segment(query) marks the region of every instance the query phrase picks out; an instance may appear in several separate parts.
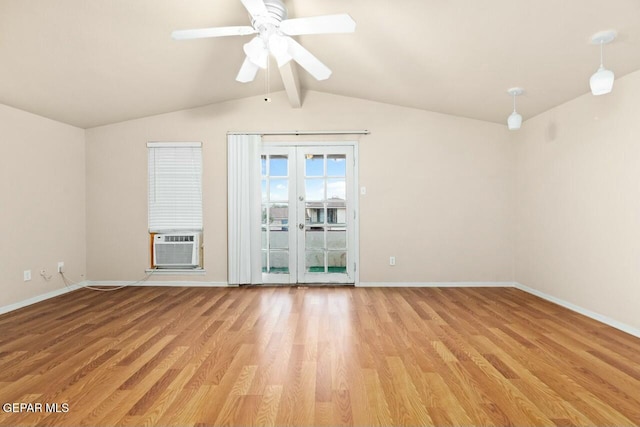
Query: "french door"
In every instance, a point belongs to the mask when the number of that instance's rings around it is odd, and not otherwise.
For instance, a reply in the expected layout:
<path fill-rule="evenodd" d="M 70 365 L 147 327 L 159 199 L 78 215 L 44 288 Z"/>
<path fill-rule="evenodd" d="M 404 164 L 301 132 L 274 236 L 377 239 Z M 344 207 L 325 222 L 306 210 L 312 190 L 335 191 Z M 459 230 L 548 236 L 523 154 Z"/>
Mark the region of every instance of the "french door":
<path fill-rule="evenodd" d="M 354 153 L 354 146 L 324 146 L 306 145 L 302 146 L 265 146 L 261 155 L 262 237 L 262 283 L 354 283 L 356 267 Z"/>

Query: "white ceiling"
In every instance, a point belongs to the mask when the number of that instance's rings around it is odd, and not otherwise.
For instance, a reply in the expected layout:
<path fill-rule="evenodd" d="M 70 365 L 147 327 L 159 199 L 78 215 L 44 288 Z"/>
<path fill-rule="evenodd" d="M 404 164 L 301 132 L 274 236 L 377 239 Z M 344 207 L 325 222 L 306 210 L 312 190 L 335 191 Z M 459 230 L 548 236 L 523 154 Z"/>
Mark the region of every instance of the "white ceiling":
<path fill-rule="evenodd" d="M 348 12 L 358 24 L 354 34 L 304 36 L 297 39 L 334 71 L 332 77 L 320 83 L 298 69 L 302 89 L 356 97 L 500 123 L 504 123 L 511 110 L 511 99 L 505 90 L 514 86 L 524 87 L 526 93 L 518 99 L 518 110 L 526 119 L 588 92 L 588 80 L 599 64 L 599 48 L 588 43 L 591 35 L 599 30 L 616 29 L 619 37 L 605 48 L 605 66 L 621 77 L 640 68 L 640 1 L 634 0 L 324 0 L 285 0 L 291 18 Z M 173 41 L 169 34 L 175 29 L 248 24 L 249 20 L 240 0 L 0 0 L 0 103 L 84 128 L 261 94 L 265 91 L 265 75 L 262 70 L 252 84 L 241 84 L 234 80 L 244 56 L 242 46 L 251 36 L 183 41 Z M 271 75 L 271 91 L 284 89 L 274 66 Z"/>

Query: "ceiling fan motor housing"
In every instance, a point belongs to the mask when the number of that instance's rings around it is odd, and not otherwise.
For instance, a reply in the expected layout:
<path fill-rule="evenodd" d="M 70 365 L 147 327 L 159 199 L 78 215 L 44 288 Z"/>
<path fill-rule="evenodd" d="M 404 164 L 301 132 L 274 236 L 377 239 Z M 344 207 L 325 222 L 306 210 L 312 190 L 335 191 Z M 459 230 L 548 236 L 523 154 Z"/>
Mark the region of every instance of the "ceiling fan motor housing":
<path fill-rule="evenodd" d="M 263 0 L 267 10 L 267 16 L 257 16 L 252 19 L 252 26 L 260 31 L 261 27 L 274 26 L 279 26 L 280 22 L 287 19 L 287 10 L 284 4 L 281 0 Z"/>

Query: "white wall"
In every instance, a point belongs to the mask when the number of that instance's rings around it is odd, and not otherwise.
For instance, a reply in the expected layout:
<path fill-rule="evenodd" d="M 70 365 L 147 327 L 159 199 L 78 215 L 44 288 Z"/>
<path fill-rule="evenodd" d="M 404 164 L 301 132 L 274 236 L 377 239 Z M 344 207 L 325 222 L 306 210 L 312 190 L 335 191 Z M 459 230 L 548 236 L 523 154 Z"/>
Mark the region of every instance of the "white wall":
<path fill-rule="evenodd" d="M 192 280 L 223 282 L 227 280 L 226 131 L 368 129 L 372 133 L 360 139 L 360 185 L 367 187 L 367 194 L 360 199 L 361 280 L 370 282 L 513 281 L 513 173 L 515 151 L 504 126 L 368 101 L 314 92 L 307 92 L 303 109 L 291 109 L 283 92 L 274 95 L 272 103 L 266 104 L 260 96 L 95 128 L 87 130 L 87 197 L 88 273 L 91 280 L 129 280 L 141 278 L 149 264 L 149 245 L 147 229 L 147 141 L 202 141 L 204 162 L 204 229 L 206 276 L 158 277 L 153 280 Z M 389 267 L 388 261 L 390 255 L 397 256 L 397 266 Z"/>
<path fill-rule="evenodd" d="M 514 144 L 517 146 L 516 279 L 520 283 L 636 328 L 640 330 L 640 312 L 637 305 L 640 300 L 640 121 L 638 117 L 640 93 L 640 71 L 617 80 L 612 94 L 596 97 L 588 94 L 526 121 Z"/>
<path fill-rule="evenodd" d="M 84 280 L 86 243 L 85 226 L 85 155 L 84 130 L 47 119 L 6 106 L 0 105 L 0 295 L 0 307 L 9 305 L 64 288 L 64 284 L 57 272 L 57 261 L 64 261 L 68 271 L 72 271 L 76 280 Z M 23 270 L 32 270 L 32 281 L 23 282 Z M 39 275 L 41 268 L 54 277 L 47 281 Z"/>

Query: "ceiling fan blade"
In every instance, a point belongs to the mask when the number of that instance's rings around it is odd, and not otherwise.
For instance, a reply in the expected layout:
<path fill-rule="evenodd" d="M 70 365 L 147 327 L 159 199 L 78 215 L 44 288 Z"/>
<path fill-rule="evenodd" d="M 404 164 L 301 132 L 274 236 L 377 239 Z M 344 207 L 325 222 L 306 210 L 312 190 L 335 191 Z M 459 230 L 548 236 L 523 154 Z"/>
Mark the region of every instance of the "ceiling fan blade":
<path fill-rule="evenodd" d="M 330 69 L 320 61 L 305 48 L 290 37 L 286 37 L 289 45 L 288 51 L 294 60 L 315 78 L 318 80 L 326 80 L 332 73 Z"/>
<path fill-rule="evenodd" d="M 257 32 L 252 26 L 230 26 L 226 27 L 218 27 L 197 29 L 181 30 L 172 31 L 172 38 L 176 40 L 181 40 L 213 37 L 234 36 L 239 36 L 253 34 Z"/>
<path fill-rule="evenodd" d="M 237 81 L 243 83 L 250 82 L 254 80 L 259 68 L 259 66 L 254 63 L 247 57 L 246 57 L 242 65 L 236 78 Z"/>
<path fill-rule="evenodd" d="M 355 31 L 356 23 L 348 14 L 337 14 L 335 15 L 328 15 L 313 17 L 289 19 L 285 20 L 280 23 L 280 28 L 282 32 L 288 35 L 320 34 L 339 33 L 347 33 Z"/>
<path fill-rule="evenodd" d="M 241 0 L 242 3 L 252 17 L 261 16 L 266 16 L 268 12 L 263 0 Z"/>

